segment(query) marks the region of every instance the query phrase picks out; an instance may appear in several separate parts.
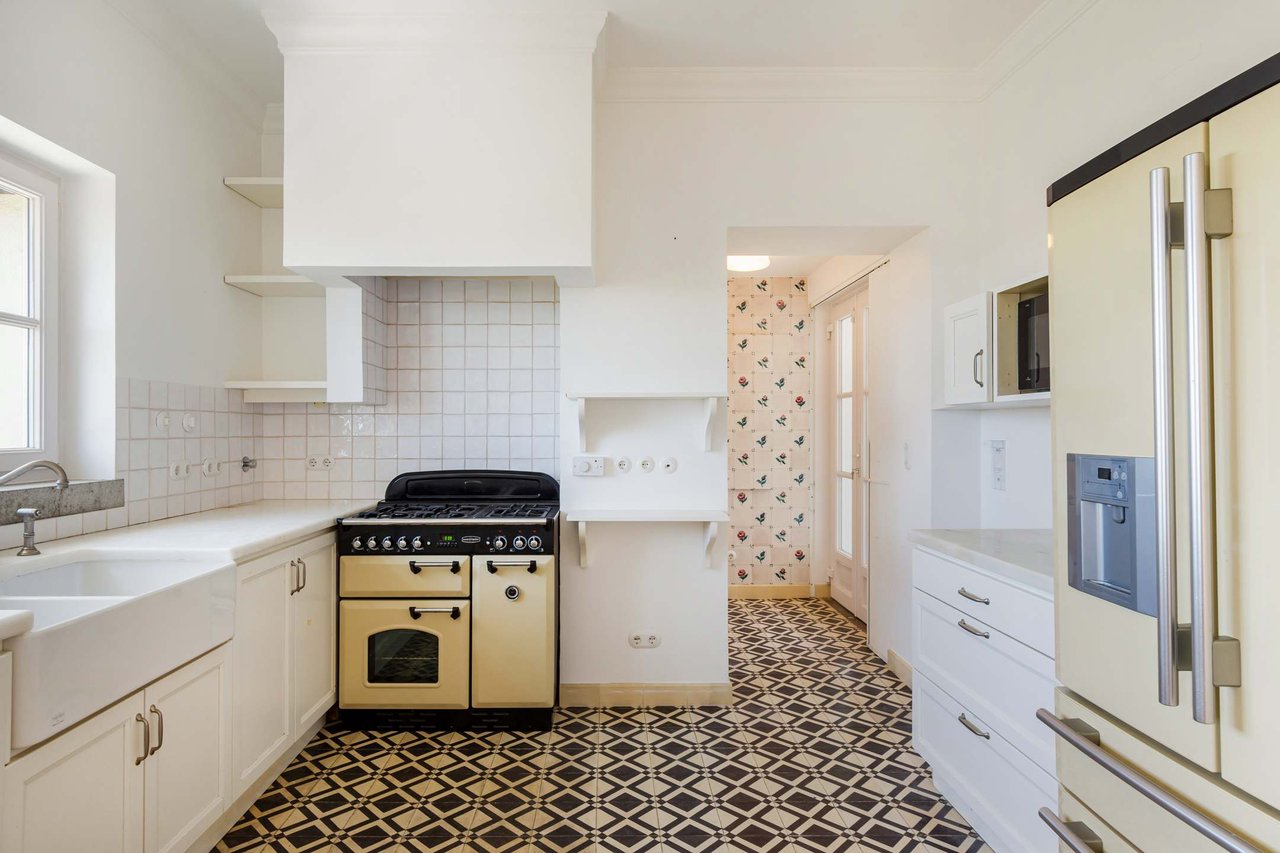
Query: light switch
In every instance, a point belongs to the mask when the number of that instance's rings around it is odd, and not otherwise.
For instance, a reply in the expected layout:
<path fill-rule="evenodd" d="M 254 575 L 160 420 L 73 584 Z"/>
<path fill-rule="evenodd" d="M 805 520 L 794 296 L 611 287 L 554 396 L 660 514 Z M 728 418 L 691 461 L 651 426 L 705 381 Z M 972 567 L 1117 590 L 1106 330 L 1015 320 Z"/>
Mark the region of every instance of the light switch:
<path fill-rule="evenodd" d="M 989 442 L 991 449 L 991 477 L 993 490 L 1003 491 L 1006 489 L 1005 440 L 992 440 Z"/>
<path fill-rule="evenodd" d="M 596 477 L 604 475 L 605 459 L 603 456 L 574 456 L 572 464 L 572 471 L 575 476 L 589 476 Z"/>

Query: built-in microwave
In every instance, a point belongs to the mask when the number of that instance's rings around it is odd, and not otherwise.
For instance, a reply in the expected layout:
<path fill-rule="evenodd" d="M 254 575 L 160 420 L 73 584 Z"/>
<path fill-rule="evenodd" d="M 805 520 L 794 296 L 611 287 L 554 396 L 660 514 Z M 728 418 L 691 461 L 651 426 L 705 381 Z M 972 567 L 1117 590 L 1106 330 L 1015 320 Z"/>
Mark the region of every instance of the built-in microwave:
<path fill-rule="evenodd" d="M 1047 292 L 1022 299 L 1018 302 L 1018 323 L 1017 327 L 1018 347 L 1018 392 L 1023 393 L 1050 390 L 1049 297 Z"/>

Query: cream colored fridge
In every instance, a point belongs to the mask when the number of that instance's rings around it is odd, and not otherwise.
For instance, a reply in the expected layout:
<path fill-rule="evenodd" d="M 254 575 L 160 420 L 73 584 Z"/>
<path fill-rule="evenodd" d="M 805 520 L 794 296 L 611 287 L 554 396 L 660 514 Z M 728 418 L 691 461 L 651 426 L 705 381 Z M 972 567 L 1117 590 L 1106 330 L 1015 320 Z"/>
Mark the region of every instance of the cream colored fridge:
<path fill-rule="evenodd" d="M 1060 811 L 1041 813 L 1069 850 L 1280 850 L 1280 333 L 1280 86 L 1273 86 L 1182 130 L 1053 201 L 1049 209 L 1057 661 L 1060 689 L 1056 708 L 1043 710 L 1040 719 L 1057 733 Z"/>

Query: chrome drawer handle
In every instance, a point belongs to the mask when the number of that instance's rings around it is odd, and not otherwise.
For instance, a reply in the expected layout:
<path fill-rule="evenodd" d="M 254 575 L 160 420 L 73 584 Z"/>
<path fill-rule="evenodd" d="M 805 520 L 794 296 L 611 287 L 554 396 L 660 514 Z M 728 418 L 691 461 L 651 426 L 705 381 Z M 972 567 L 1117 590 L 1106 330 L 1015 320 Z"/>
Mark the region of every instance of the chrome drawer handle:
<path fill-rule="evenodd" d="M 957 719 L 965 728 L 975 735 L 985 739 L 990 740 L 991 734 L 982 730 L 966 717 L 965 713 L 961 713 Z"/>
<path fill-rule="evenodd" d="M 499 568 L 526 568 L 529 573 L 534 574 L 537 570 L 537 561 L 532 559 L 526 562 L 522 561 L 518 562 L 503 562 L 487 561 L 487 569 L 490 574 L 496 574 Z"/>
<path fill-rule="evenodd" d="M 460 608 L 456 606 L 450 607 L 418 608 L 412 606 L 408 608 L 410 616 L 415 620 L 419 619 L 423 613 L 432 613 L 449 614 L 451 619 L 456 620 L 460 617 Z"/>
<path fill-rule="evenodd" d="M 1036 717 L 1058 736 L 1141 794 L 1200 833 L 1232 853 L 1262 853 L 1261 849 L 1243 839 L 1227 828 L 1192 807 L 1172 793 L 1114 756 L 1100 745 L 1101 738 L 1099 732 L 1081 720 L 1073 718 L 1061 719 L 1047 709 L 1041 708 L 1036 711 Z"/>
<path fill-rule="evenodd" d="M 408 564 L 411 572 L 416 575 L 421 573 L 422 569 L 431 567 L 448 568 L 452 574 L 456 574 L 460 573 L 460 561 L 455 561 L 426 562 L 410 560 Z"/>
<path fill-rule="evenodd" d="M 135 720 L 142 723 L 144 727 L 144 742 L 141 756 L 135 758 L 135 766 L 140 765 L 151 753 L 151 730 L 149 720 L 140 713 L 135 715 Z"/>
<path fill-rule="evenodd" d="M 1083 823 L 1077 821 L 1065 822 L 1048 807 L 1042 807 L 1038 813 L 1040 817 L 1067 847 L 1074 853 L 1104 853 L 1104 847 L 1101 838 Z"/>
<path fill-rule="evenodd" d="M 959 627 L 973 635 L 986 639 L 990 639 L 990 633 L 974 627 L 961 618 L 957 623 Z"/>
<path fill-rule="evenodd" d="M 960 596 L 974 602 L 986 605 L 990 605 L 990 598 L 980 596 L 970 592 L 966 588 L 962 587 L 957 590 L 957 591 Z"/>

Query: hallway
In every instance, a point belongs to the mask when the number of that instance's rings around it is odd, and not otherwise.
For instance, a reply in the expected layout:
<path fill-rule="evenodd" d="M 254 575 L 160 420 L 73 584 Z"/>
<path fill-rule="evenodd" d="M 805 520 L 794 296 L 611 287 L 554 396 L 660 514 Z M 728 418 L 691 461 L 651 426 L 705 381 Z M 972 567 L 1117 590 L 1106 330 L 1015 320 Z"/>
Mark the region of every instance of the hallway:
<path fill-rule="evenodd" d="M 730 600 L 730 664 L 736 702 L 732 708 L 564 709 L 550 733 L 383 732 L 324 729 L 219 844 L 218 851 L 550 851 L 728 851 L 894 853 L 932 851 L 988 851 L 960 816 L 933 790 L 927 769 L 910 747 L 910 694 L 868 649 L 861 628 L 822 599 Z"/>

